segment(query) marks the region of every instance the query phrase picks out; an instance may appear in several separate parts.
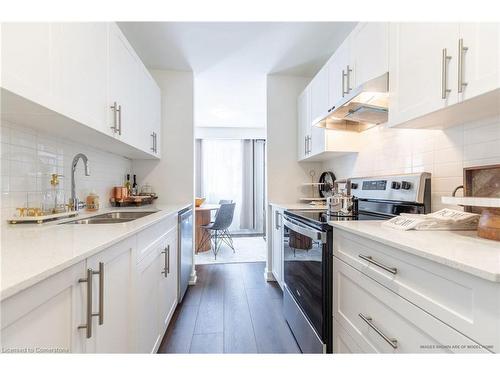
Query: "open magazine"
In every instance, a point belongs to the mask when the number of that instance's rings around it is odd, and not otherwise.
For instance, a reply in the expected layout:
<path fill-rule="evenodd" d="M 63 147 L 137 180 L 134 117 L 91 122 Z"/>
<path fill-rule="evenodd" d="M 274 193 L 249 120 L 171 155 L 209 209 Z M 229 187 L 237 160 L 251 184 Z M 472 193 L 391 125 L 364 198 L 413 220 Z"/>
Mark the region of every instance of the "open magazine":
<path fill-rule="evenodd" d="M 446 208 L 430 214 L 408 214 L 404 213 L 385 222 L 382 225 L 390 228 L 402 230 L 476 230 L 478 225 L 480 215 Z"/>

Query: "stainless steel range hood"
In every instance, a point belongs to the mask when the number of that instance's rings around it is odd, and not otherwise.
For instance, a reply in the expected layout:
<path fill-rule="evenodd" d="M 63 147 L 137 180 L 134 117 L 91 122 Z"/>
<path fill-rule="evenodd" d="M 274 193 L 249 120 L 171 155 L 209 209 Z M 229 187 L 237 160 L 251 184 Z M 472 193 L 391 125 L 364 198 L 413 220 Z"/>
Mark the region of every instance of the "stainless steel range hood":
<path fill-rule="evenodd" d="M 389 73 L 386 73 L 355 88 L 323 116 L 314 120 L 312 125 L 328 129 L 355 131 L 359 132 L 388 121 L 388 102 L 389 80 Z"/>

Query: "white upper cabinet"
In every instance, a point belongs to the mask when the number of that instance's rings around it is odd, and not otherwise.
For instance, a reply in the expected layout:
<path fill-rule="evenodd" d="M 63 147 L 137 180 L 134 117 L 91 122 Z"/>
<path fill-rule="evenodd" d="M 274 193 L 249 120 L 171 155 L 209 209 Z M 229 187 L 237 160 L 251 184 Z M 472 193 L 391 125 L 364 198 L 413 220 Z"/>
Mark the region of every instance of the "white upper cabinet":
<path fill-rule="evenodd" d="M 2 87 L 17 94 L 25 97 L 30 100 L 46 106 L 54 106 L 51 72 L 52 74 L 51 45 L 51 24 L 47 23 L 2 23 L 1 28 L 1 71 Z"/>
<path fill-rule="evenodd" d="M 347 68 L 349 64 L 350 54 L 350 38 L 348 37 L 336 51 L 327 63 L 328 69 L 328 104 L 324 111 L 324 112 L 333 110 L 333 108 L 344 96 L 348 92 L 347 83 Z"/>
<path fill-rule="evenodd" d="M 462 88 L 460 95 L 460 100 L 465 100 L 482 94 L 491 91 L 500 87 L 500 23 L 460 23 L 460 45 L 455 48 L 461 48 L 461 51 L 457 49 L 457 57 L 462 59 L 461 72 L 458 72 L 458 80 L 461 80 Z"/>
<path fill-rule="evenodd" d="M 381 22 L 366 22 L 359 24 L 349 36 L 350 40 L 348 51 L 350 51 L 349 67 L 352 69 L 350 81 L 351 88 L 354 88 L 362 84 L 387 72 L 389 68 L 389 24 Z"/>
<path fill-rule="evenodd" d="M 458 23 L 399 23 L 390 25 L 390 80 L 389 121 L 392 124 L 404 122 L 409 120 L 443 108 L 458 102 L 458 96 L 456 88 L 457 66 L 456 51 L 459 33 Z"/>
<path fill-rule="evenodd" d="M 328 68 L 326 64 L 316 75 L 312 80 L 310 84 L 311 115 L 310 116 L 312 122 L 317 120 L 324 116 L 327 111 L 328 103 Z"/>
<path fill-rule="evenodd" d="M 144 66 L 116 24 L 111 24 L 109 38 L 109 94 L 110 122 L 117 125 L 111 130 L 115 136 L 136 147 L 152 155 L 156 155 L 159 134 L 160 116 L 160 91 L 156 83 Z M 158 135 L 153 136 L 153 132 Z"/>
<path fill-rule="evenodd" d="M 310 152 L 311 121 L 310 118 L 310 86 L 309 84 L 299 96 L 297 102 L 298 145 L 298 160 L 301 160 L 307 157 Z"/>
<path fill-rule="evenodd" d="M 54 92 L 57 99 L 57 107 L 58 111 L 66 114 L 70 117 L 95 129 L 102 132 L 110 132 L 109 126 L 107 104 L 107 91 L 108 23 L 67 23 L 53 24 L 52 29 L 53 70 Z"/>
<path fill-rule="evenodd" d="M 21 124 L 41 128 L 45 131 L 56 132 L 61 136 L 87 140 L 95 146 L 133 158 L 159 158 L 161 110 L 160 103 L 160 89 L 119 28 L 115 23 L 4 23 L 1 30 L 2 54 L 1 66 L 2 88 L 6 89 L 2 117 Z M 48 116 L 36 117 L 41 113 L 52 116 L 49 122 Z M 24 99 L 19 100 L 11 92 Z"/>

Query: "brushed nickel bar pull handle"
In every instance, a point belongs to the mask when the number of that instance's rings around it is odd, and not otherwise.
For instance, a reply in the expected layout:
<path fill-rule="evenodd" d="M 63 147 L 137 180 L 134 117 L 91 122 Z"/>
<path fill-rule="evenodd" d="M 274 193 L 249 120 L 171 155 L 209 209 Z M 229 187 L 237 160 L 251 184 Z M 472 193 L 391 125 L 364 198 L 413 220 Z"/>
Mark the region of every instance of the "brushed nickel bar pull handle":
<path fill-rule="evenodd" d="M 359 312 L 358 316 L 371 328 L 385 340 L 393 349 L 397 349 L 398 347 L 398 343 L 397 339 L 387 337 L 380 329 L 373 324 L 373 319 L 370 317 L 365 316 Z"/>
<path fill-rule="evenodd" d="M 349 92 L 353 89 L 351 87 L 350 76 L 352 72 L 352 70 L 348 64 L 347 67 L 347 85 L 346 83 L 347 90 L 346 94 L 351 93 Z"/>
<path fill-rule="evenodd" d="M 153 152 L 157 153 L 157 134 L 158 133 L 154 132 L 154 145 L 155 151 Z"/>
<path fill-rule="evenodd" d="M 152 147 L 150 148 L 152 152 L 155 152 L 155 135 L 154 131 L 151 135 L 152 141 Z"/>
<path fill-rule="evenodd" d="M 103 325 L 104 307 L 104 263 L 100 261 L 99 266 L 99 271 L 93 271 L 93 275 L 99 275 L 99 309 L 98 313 L 93 313 L 92 316 L 98 316 L 99 320 L 99 325 Z"/>
<path fill-rule="evenodd" d="M 342 70 L 342 97 L 346 96 L 344 95 L 349 93 L 347 92 L 346 92 L 345 87 L 345 78 L 347 77 L 347 73 L 346 75 L 345 70 Z"/>
<path fill-rule="evenodd" d="M 170 274 L 170 245 L 171 244 L 167 245 L 167 273 Z"/>
<path fill-rule="evenodd" d="M 359 258 L 363 259 L 370 263 L 387 271 L 395 275 L 396 273 L 397 275 L 397 268 L 391 267 L 389 267 L 375 260 L 374 260 L 372 256 L 370 256 L 359 254 Z"/>
<path fill-rule="evenodd" d="M 465 86 L 467 86 L 467 82 L 464 82 L 463 77 L 463 67 L 464 55 L 467 50 L 468 52 L 468 47 L 463 46 L 463 38 L 459 38 L 458 53 L 458 93 L 462 93 Z"/>
<path fill-rule="evenodd" d="M 312 138 L 309 134 L 308 139 L 308 153 L 311 153 L 312 151 Z"/>
<path fill-rule="evenodd" d="M 304 136 L 304 155 L 307 155 L 307 136 Z"/>
<path fill-rule="evenodd" d="M 279 211 L 276 211 L 275 214 L 275 229 L 280 229 L 280 223 L 279 218 L 280 214 Z"/>
<path fill-rule="evenodd" d="M 110 127 L 113 131 L 115 134 L 118 130 L 117 123 L 117 104 L 115 101 L 112 106 L 109 107 L 113 110 L 113 126 Z"/>
<path fill-rule="evenodd" d="M 86 323 L 78 326 L 77 329 L 86 329 L 86 338 L 88 339 L 92 337 L 92 315 L 93 317 L 92 310 L 92 280 L 93 270 L 89 268 L 87 271 L 87 278 L 81 278 L 77 281 L 82 284 L 83 282 L 87 283 L 87 294 L 86 319 Z"/>
<path fill-rule="evenodd" d="M 119 124 L 118 130 L 118 134 L 121 135 L 122 133 L 122 119 L 121 121 L 122 116 L 122 112 L 121 105 L 119 105 L 117 110 L 118 114 L 118 126 Z"/>
<path fill-rule="evenodd" d="M 165 255 L 164 258 L 164 269 L 161 273 L 167 278 L 168 270 L 167 272 L 168 268 L 167 252 L 168 246 L 160 253 Z"/>
<path fill-rule="evenodd" d="M 451 90 L 447 88 L 448 84 L 447 75 L 447 68 L 449 60 L 451 60 L 451 56 L 447 56 L 447 50 L 445 47 L 442 51 L 442 83 L 441 81 L 442 87 L 442 99 L 446 99 L 448 93 L 452 91 Z"/>

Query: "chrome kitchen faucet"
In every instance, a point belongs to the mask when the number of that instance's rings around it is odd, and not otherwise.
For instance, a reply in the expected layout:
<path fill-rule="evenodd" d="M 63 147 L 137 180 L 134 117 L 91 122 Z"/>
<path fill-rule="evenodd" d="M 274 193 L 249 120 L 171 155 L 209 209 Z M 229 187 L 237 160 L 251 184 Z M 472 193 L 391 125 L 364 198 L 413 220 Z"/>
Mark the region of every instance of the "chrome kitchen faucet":
<path fill-rule="evenodd" d="M 75 187 L 75 172 L 79 159 L 83 159 L 85 170 L 85 176 L 90 176 L 90 172 L 88 159 L 86 155 L 82 153 L 79 153 L 73 158 L 71 172 L 71 197 L 69 203 L 71 209 L 78 212 L 81 208 L 85 207 L 85 203 L 80 201 L 76 196 Z"/>

